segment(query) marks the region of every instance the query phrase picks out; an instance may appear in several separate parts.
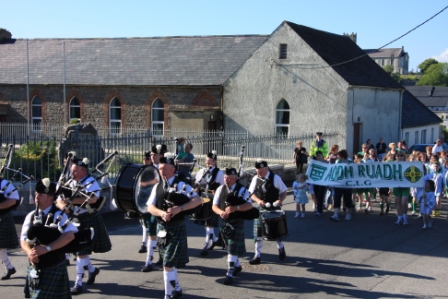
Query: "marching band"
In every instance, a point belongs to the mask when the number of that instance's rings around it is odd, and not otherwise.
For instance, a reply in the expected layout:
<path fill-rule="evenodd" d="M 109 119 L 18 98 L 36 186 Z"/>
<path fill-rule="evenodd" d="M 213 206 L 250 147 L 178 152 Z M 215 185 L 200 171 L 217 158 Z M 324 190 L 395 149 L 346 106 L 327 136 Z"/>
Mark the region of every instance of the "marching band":
<path fill-rule="evenodd" d="M 153 271 L 152 263 L 154 252 L 158 249 L 160 257 L 158 264 L 163 267 L 163 282 L 166 298 L 178 298 L 182 296 L 182 288 L 179 281 L 177 269 L 185 267 L 189 260 L 185 216 L 206 228 L 205 244 L 201 252 L 204 257 L 218 244 L 228 252 L 227 271 L 223 284 L 230 285 L 242 269 L 239 259 L 246 251 L 244 243 L 244 220 L 255 220 L 255 257 L 250 264 L 259 264 L 262 240 L 277 240 L 280 260 L 285 259 L 285 251 L 281 239 L 287 235 L 286 223 L 280 235 L 270 235 L 262 230 L 259 222 L 260 214 L 269 210 L 269 204 L 279 210 L 286 195 L 286 187 L 279 177 L 270 173 L 266 161 L 256 160 L 257 174 L 249 186 L 243 186 L 239 181 L 240 170 L 229 168 L 221 171 L 217 166 L 217 154 L 214 150 L 206 155 L 206 167 L 200 167 L 192 186 L 179 174 L 176 155 L 168 152 L 165 144 L 152 146 L 151 152 L 146 153 L 143 164 L 126 164 L 118 173 L 113 203 L 125 212 L 127 218 L 139 218 L 143 231 L 143 242 L 140 251 L 148 253 L 142 272 Z M 103 173 L 99 167 L 111 160 L 118 152 L 108 156 L 89 173 L 89 159 L 77 157 L 75 151 L 66 154 L 60 180 L 56 183 L 45 178 L 38 181 L 35 188 L 35 209 L 26 216 L 20 237 L 21 248 L 29 258 L 24 292 L 26 298 L 68 298 L 84 293 L 83 278 L 87 277 L 86 285 L 92 285 L 101 269 L 92 264 L 89 257 L 93 252 L 102 253 L 110 251 L 112 247 L 100 210 L 104 203 L 97 180 L 107 174 L 108 169 Z M 5 250 L 19 246 L 10 210 L 21 204 L 18 190 L 8 180 L 0 179 L 0 257 L 6 270 L 2 280 L 8 279 L 17 272 L 9 260 Z M 76 255 L 76 276 L 74 284 L 70 289 L 67 267 L 69 263 L 68 254 Z M 9 168 L 12 146 L 10 146 L 2 172 Z M 33 178 L 20 173 L 26 179 L 22 185 Z M 195 160 L 192 165 L 187 165 L 192 169 L 197 165 Z M 101 176 L 93 177 L 94 172 L 99 172 Z M 264 225 L 269 225 L 270 220 L 266 219 Z M 276 222 L 271 229 L 279 226 Z"/>

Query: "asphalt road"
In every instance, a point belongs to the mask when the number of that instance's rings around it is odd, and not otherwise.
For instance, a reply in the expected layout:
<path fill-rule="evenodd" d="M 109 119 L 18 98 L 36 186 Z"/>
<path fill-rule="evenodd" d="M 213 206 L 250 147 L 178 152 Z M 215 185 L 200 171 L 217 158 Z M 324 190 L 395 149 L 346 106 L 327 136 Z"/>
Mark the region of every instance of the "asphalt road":
<path fill-rule="evenodd" d="M 262 253 L 262 265 L 250 266 L 247 261 L 252 258 L 254 250 L 252 238 L 252 221 L 246 221 L 246 247 L 248 252 L 242 260 L 243 270 L 230 287 L 222 284 L 226 271 L 226 252 L 220 249 L 211 251 L 208 257 L 199 257 L 204 238 L 204 229 L 188 220 L 187 225 L 190 262 L 185 269 L 179 270 L 179 277 L 184 293 L 183 298 L 378 298 L 447 298 L 448 276 L 448 227 L 445 202 L 442 217 L 435 219 L 433 228 L 423 230 L 421 220 L 411 217 L 409 226 L 395 226 L 395 209 L 388 215 L 380 217 L 378 203 L 374 203 L 374 214 L 358 212 L 351 221 L 332 222 L 329 218 L 332 212 L 326 212 L 320 217 L 315 216 L 309 203 L 305 219 L 294 219 L 295 205 L 292 201 L 292 197 L 288 196 L 284 209 L 287 213 L 289 236 L 284 240 L 287 256 L 285 261 L 279 261 L 275 242 L 265 242 Z M 137 220 L 124 220 L 121 211 L 104 214 L 113 245 L 112 251 L 104 254 L 92 254 L 92 262 L 101 269 L 94 285 L 84 287 L 85 292 L 78 298 L 163 298 L 164 292 L 162 270 L 145 273 L 140 272 L 146 255 L 137 253 L 141 240 L 141 229 Z M 26 256 L 18 249 L 10 252 L 11 261 L 18 271 L 10 280 L 0 281 L 2 298 L 23 298 L 23 288 L 26 263 Z M 69 268 L 69 274 L 72 284 L 76 270 L 73 264 Z M 16 219 L 19 230 L 21 219 Z"/>

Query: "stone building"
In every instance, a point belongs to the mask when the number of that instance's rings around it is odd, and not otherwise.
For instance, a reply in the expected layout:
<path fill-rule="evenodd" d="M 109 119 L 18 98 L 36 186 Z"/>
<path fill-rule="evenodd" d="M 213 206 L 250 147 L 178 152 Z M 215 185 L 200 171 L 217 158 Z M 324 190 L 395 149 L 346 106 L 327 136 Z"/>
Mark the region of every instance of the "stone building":
<path fill-rule="evenodd" d="M 366 138 L 396 140 L 402 136 L 402 86 L 397 83 L 358 47 L 349 37 L 326 32 L 285 21 L 269 35 L 203 36 L 146 38 L 88 39 L 57 39 L 9 40 L 0 42 L 0 113 L 0 122 L 34 123 L 34 130 L 39 130 L 39 124 L 63 126 L 75 118 L 98 127 L 109 127 L 112 133 L 123 134 L 129 126 L 148 129 L 155 135 L 162 135 L 164 130 L 177 129 L 203 130 L 208 129 L 245 130 L 252 135 L 267 135 L 277 133 L 298 135 L 318 131 L 338 133 L 340 137 L 339 144 L 352 152 L 357 151 Z"/>

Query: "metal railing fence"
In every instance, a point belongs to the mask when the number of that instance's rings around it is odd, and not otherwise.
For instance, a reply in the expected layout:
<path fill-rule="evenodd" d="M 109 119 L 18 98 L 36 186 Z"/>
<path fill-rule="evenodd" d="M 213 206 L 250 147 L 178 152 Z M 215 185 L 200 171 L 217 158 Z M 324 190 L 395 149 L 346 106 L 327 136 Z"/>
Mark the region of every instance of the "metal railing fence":
<path fill-rule="evenodd" d="M 14 145 L 14 155 L 9 168 L 19 169 L 28 175 L 32 175 L 36 180 L 45 177 L 58 181 L 61 169 L 63 156 L 69 151 L 74 150 L 78 157 L 88 157 L 91 162 L 90 166 L 92 170 L 98 162 L 111 153 L 118 151 L 117 157 L 109 169 L 109 178 L 115 177 L 121 167 L 127 163 L 142 163 L 144 153 L 150 150 L 152 145 L 165 143 L 169 151 L 176 152 L 176 137 L 182 137 L 186 139 L 186 143 L 190 143 L 194 146 L 192 152 L 200 165 L 204 165 L 205 155 L 215 149 L 218 154 L 218 164 L 220 168 L 229 167 L 239 168 L 239 160 L 242 146 L 244 146 L 243 168 L 252 168 L 256 158 L 263 158 L 271 164 L 293 164 L 292 156 L 297 140 L 301 140 L 305 148 L 309 149 L 315 137 L 314 133 L 306 133 L 296 136 L 269 135 L 259 136 L 253 136 L 244 131 L 205 131 L 199 132 L 177 131 L 166 132 L 164 137 L 153 136 L 150 132 L 136 132 L 132 134 L 122 135 L 97 136 L 71 135 L 69 141 L 61 135 L 47 134 L 28 136 L 4 134 L 0 134 L 0 143 L 2 147 L 2 153 L 1 166 L 5 163 L 4 158 L 9 144 Z M 325 133 L 324 138 L 330 147 L 334 144 L 342 144 L 344 138 L 339 133 Z M 13 179 L 12 172 L 6 172 L 3 176 L 8 179 Z"/>

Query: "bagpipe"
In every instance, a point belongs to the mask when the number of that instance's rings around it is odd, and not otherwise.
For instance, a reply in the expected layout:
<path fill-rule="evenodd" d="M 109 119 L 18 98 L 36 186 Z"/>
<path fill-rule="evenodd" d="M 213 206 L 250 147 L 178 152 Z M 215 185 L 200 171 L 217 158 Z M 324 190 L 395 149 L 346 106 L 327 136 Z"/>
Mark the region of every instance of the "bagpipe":
<path fill-rule="evenodd" d="M 64 230 L 71 222 L 70 218 L 62 225 L 59 224 L 63 217 L 62 211 L 53 221 L 54 216 L 54 212 L 57 208 L 52 209 L 47 215 L 45 223 L 42 218 L 42 216 L 38 212 L 38 206 L 36 203 L 36 209 L 34 213 L 33 222 L 27 233 L 27 238 L 31 245 L 36 246 L 43 244 L 43 245 L 47 245 L 56 240 L 61 236 Z M 64 253 L 72 253 L 80 251 L 86 246 L 91 244 L 94 234 L 93 228 L 89 228 L 84 230 L 79 231 L 74 234 L 75 238 L 68 244 L 57 250 Z"/>
<path fill-rule="evenodd" d="M 251 194 L 246 198 L 239 197 L 233 194 L 229 194 L 229 189 L 227 185 L 222 187 L 220 201 L 222 210 L 225 210 L 225 207 L 230 206 L 238 206 L 247 203 L 249 198 Z M 229 215 L 229 219 L 238 219 L 251 220 L 259 218 L 260 214 L 258 208 L 253 207 L 246 211 L 235 211 Z M 244 188 L 246 187 L 241 187 Z"/>
<path fill-rule="evenodd" d="M 0 203 L 8 199 L 10 195 L 14 193 L 15 191 L 19 191 L 25 184 L 34 179 L 34 176 L 27 176 L 22 173 L 22 168 L 17 170 L 9 168 L 12 158 L 12 154 L 14 146 L 10 143 L 5 159 L 5 163 L 0 170 L 0 174 L 3 175 L 6 169 L 14 173 L 13 178 L 18 175 L 20 176 L 21 184 L 14 187 L 14 189 L 9 192 L 5 194 L 5 193 L 8 188 L 12 183 L 11 181 L 7 181 L 3 188 L 0 189 Z M 22 200 L 16 200 L 16 202 L 11 206 L 5 209 L 0 209 L 0 215 L 3 215 L 11 211 L 16 209 L 22 202 Z M 0 179 L 0 183 L 1 181 L 4 179 Z M 22 182 L 22 177 L 24 179 Z"/>
<path fill-rule="evenodd" d="M 190 198 L 185 194 L 181 193 L 177 193 L 177 183 L 174 183 L 172 187 L 169 187 L 167 191 L 163 191 L 163 197 L 162 210 L 165 211 L 175 206 L 181 206 L 189 202 Z M 199 208 L 192 208 L 194 209 L 185 210 L 174 216 L 171 220 L 172 221 L 180 220 L 184 218 L 184 216 L 194 214 Z M 157 195 L 161 193 L 160 189 L 164 190 L 163 189 L 163 185 L 161 181 L 156 188 Z M 182 188 L 181 192 L 185 192 L 186 190 L 187 184 L 184 184 L 183 188 Z M 191 189 L 190 196 L 194 191 L 194 189 Z M 169 182 L 167 181 L 165 176 L 165 183 Z"/>
<path fill-rule="evenodd" d="M 97 164 L 91 174 L 92 180 L 85 184 L 77 184 L 75 188 L 70 187 L 73 181 L 69 176 L 69 172 L 71 160 L 77 153 L 69 152 L 68 156 L 59 180 L 58 182 L 59 186 L 57 193 L 66 203 L 63 209 L 65 212 L 69 214 L 69 218 L 72 218 L 74 223 L 79 223 L 78 215 L 75 208 L 76 206 L 80 209 L 87 209 L 88 213 L 92 214 L 102 208 L 106 200 L 105 196 L 100 196 L 95 203 L 90 203 L 96 192 L 101 191 L 101 189 L 92 191 L 87 193 L 82 190 L 106 176 L 112 163 L 111 161 L 105 171 L 101 171 L 99 168 L 117 156 L 118 152 L 117 150 Z M 73 204 L 74 197 L 82 196 L 86 198 L 82 204 Z M 96 173 L 100 174 L 96 177 L 92 176 Z"/>

